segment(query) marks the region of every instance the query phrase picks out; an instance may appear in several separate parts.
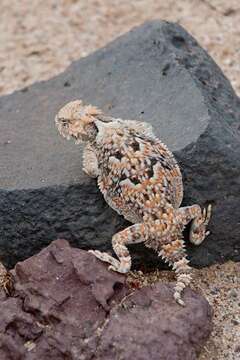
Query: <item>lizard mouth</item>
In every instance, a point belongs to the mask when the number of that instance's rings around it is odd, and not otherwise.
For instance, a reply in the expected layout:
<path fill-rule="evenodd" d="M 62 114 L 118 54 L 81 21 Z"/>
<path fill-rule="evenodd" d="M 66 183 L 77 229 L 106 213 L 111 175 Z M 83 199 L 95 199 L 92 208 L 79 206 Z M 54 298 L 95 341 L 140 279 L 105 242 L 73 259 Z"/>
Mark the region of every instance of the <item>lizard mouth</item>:
<path fill-rule="evenodd" d="M 82 136 L 80 137 L 79 135 L 73 134 L 71 135 L 75 142 L 75 144 L 79 144 L 84 142 L 84 138 Z"/>

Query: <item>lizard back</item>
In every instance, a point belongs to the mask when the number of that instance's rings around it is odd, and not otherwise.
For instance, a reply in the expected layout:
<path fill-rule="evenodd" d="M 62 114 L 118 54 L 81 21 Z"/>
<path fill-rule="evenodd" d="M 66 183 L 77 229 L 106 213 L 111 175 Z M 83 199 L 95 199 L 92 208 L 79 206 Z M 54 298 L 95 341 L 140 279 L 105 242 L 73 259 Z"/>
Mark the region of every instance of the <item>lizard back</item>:
<path fill-rule="evenodd" d="M 132 128 L 125 126 L 121 121 L 104 125 L 104 131 L 96 138 L 95 147 L 98 160 L 99 172 L 98 183 L 106 201 L 112 208 L 122 215 L 128 220 L 134 223 L 142 220 L 145 214 L 149 214 L 150 217 L 158 218 L 165 209 L 169 206 L 178 208 L 182 200 L 182 177 L 176 161 L 173 155 L 162 142 L 153 136 L 139 132 Z"/>

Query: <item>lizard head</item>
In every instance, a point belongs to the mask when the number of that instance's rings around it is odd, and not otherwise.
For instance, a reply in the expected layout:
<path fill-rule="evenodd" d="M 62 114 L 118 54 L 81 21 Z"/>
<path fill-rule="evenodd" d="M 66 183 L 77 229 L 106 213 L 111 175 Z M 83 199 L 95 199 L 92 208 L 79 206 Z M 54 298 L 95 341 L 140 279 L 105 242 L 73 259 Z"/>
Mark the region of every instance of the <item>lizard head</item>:
<path fill-rule="evenodd" d="M 97 130 L 95 122 L 98 116 L 102 114 L 101 110 L 91 105 L 84 105 L 81 100 L 76 100 L 68 103 L 60 109 L 55 118 L 55 122 L 59 132 L 64 137 L 68 139 L 72 138 L 78 143 L 86 141 L 92 141 L 96 136 Z"/>

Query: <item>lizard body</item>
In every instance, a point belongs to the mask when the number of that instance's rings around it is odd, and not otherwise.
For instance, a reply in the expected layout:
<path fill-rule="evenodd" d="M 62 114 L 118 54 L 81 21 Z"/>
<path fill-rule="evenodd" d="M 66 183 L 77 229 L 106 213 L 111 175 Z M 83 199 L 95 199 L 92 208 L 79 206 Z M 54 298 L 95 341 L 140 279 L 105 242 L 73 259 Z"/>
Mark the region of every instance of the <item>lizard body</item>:
<path fill-rule="evenodd" d="M 57 127 L 62 136 L 69 138 L 74 138 L 77 143 L 86 142 L 83 157 L 83 168 L 88 175 L 97 179 L 99 187 L 107 203 L 116 211 L 130 221 L 133 225 L 115 234 L 112 239 L 112 245 L 118 259 L 97 250 L 90 250 L 96 257 L 110 264 L 109 269 L 122 273 L 127 273 L 131 267 L 131 258 L 127 248 L 128 244 L 144 242 L 146 246 L 154 249 L 167 262 L 172 266 L 176 273 L 177 279 L 174 295 L 175 300 L 180 304 L 184 305 L 181 295 L 182 291 L 191 281 L 191 269 L 188 263 L 182 233 L 186 225 L 191 221 L 190 240 L 195 245 L 201 244 L 207 234 L 206 227 L 209 221 L 211 212 L 211 205 L 202 211 L 199 205 L 180 207 L 183 195 L 183 185 L 180 169 L 173 155 L 168 149 L 154 134 L 151 126 L 145 122 L 117 119 L 106 115 L 100 110 L 90 105 L 84 105 L 80 99 L 67 104 L 60 110 L 55 119 Z"/>

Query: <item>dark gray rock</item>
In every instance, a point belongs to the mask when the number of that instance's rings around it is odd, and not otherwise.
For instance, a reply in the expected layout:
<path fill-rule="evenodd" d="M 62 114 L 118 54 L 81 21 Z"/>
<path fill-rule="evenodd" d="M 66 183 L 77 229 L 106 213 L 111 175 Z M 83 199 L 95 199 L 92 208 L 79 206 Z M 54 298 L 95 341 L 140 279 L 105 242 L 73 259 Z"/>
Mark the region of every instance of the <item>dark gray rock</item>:
<path fill-rule="evenodd" d="M 229 259 L 240 260 L 239 250 L 240 166 L 240 102 L 229 82 L 215 63 L 188 33 L 178 25 L 160 21 L 153 21 L 137 28 L 89 56 L 74 63 L 62 74 L 48 81 L 39 83 L 8 96 L 0 98 L 0 119 L 1 123 L 0 142 L 0 256 L 9 267 L 35 253 L 55 238 L 63 237 L 82 248 L 110 249 L 111 235 L 128 224 L 106 205 L 96 187 L 96 182 L 82 173 L 81 148 L 59 137 L 54 125 L 54 116 L 58 109 L 69 100 L 81 98 L 102 108 L 106 112 L 117 117 L 147 120 L 152 123 L 158 136 L 173 150 L 180 163 L 184 176 L 185 193 L 184 204 L 198 203 L 203 206 L 210 202 L 213 204 L 213 214 L 210 226 L 211 234 L 200 247 L 188 246 L 192 265 L 202 266 Z M 132 248 L 136 261 L 143 263 L 140 254 L 144 254 L 145 264 L 157 259 L 141 246 Z"/>
<path fill-rule="evenodd" d="M 133 290 L 128 288 L 124 276 L 107 270 L 107 265 L 98 260 L 92 255 L 83 250 L 70 247 L 66 240 L 56 240 L 38 254 L 16 265 L 15 269 L 11 271 L 14 281 L 14 297 L 4 297 L 0 292 L 0 359 L 5 360 L 16 360 L 70 359 L 75 360 L 106 359 L 150 359 L 177 359 L 195 360 L 197 352 L 201 349 L 211 330 L 212 312 L 208 303 L 203 297 L 188 289 L 184 293 L 184 299 L 187 307 L 182 307 L 173 300 L 173 286 L 159 283 L 154 286 L 143 288 L 130 295 Z"/>

